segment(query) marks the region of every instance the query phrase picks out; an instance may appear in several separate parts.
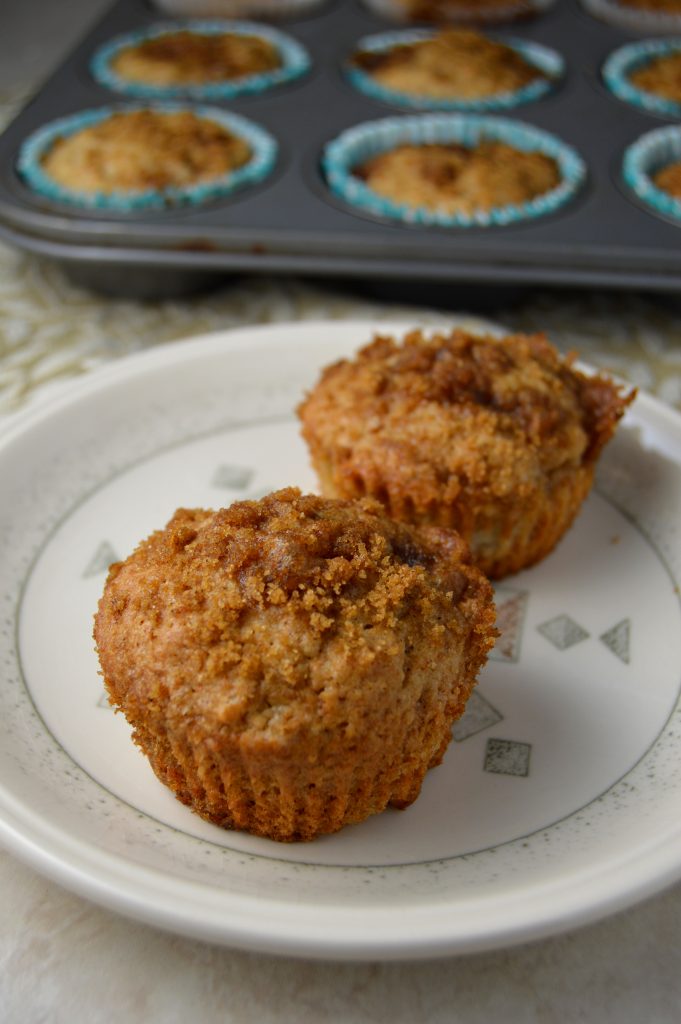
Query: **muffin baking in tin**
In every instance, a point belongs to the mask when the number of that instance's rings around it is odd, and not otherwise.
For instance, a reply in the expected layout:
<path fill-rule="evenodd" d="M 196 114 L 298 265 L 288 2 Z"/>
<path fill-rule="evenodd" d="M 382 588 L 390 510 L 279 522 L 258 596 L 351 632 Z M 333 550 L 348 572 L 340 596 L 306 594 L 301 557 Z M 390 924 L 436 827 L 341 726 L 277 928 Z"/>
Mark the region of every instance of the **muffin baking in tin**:
<path fill-rule="evenodd" d="M 236 190 L 265 180 L 275 165 L 278 145 L 271 135 L 252 121 L 222 109 L 174 103 L 110 107 L 84 111 L 50 122 L 31 135 L 21 146 L 17 163 L 18 174 L 29 188 L 47 200 L 85 209 L 124 213 L 144 209 L 161 209 L 183 204 L 195 205 L 230 195 Z"/>
<path fill-rule="evenodd" d="M 552 5 L 555 0 L 364 0 L 365 5 L 375 13 L 391 20 L 414 22 L 426 22 L 483 25 L 512 21 L 537 15 Z"/>
<path fill-rule="evenodd" d="M 582 0 L 583 7 L 592 15 L 619 27 L 632 30 L 653 33 L 681 32 L 681 0 Z"/>
<path fill-rule="evenodd" d="M 323 171 L 331 192 L 357 211 L 408 224 L 447 227 L 499 227 L 537 218 L 560 210 L 578 191 L 586 177 L 586 166 L 576 151 L 555 136 L 525 123 L 497 117 L 456 114 L 423 114 L 368 122 L 352 127 L 326 145 L 323 156 Z M 415 175 L 400 167 L 397 172 L 410 185 L 419 184 L 419 177 L 428 177 L 427 188 L 437 191 L 438 175 L 442 180 L 443 192 L 457 185 L 457 167 L 447 166 L 447 149 L 454 159 L 480 150 L 481 161 L 494 179 L 509 179 L 523 191 L 526 172 L 536 167 L 548 183 L 534 195 L 497 203 L 492 200 L 484 206 L 454 209 L 420 203 L 379 192 L 366 172 L 389 154 L 404 153 L 406 158 L 432 155 L 444 158 L 442 169 L 417 168 Z"/>
<path fill-rule="evenodd" d="M 290 36 L 269 26 L 251 22 L 231 21 L 190 21 L 183 23 L 167 23 L 144 28 L 115 38 L 97 50 L 91 62 L 91 72 L 96 81 L 110 89 L 130 96 L 148 99 L 186 97 L 203 100 L 229 100 L 242 95 L 258 94 L 299 78 L 309 70 L 310 60 L 305 48 Z"/>
<path fill-rule="evenodd" d="M 498 41 L 471 29 L 450 28 L 438 31 L 426 29 L 400 30 L 361 38 L 346 63 L 344 72 L 353 86 L 373 99 L 404 108 L 479 112 L 507 109 L 541 98 L 552 90 L 564 71 L 564 61 L 556 52 L 538 44 L 517 39 Z"/>
<path fill-rule="evenodd" d="M 663 38 L 631 43 L 620 48 L 610 55 L 603 66 L 603 80 L 612 93 L 621 99 L 648 112 L 668 117 L 681 117 L 681 38 Z"/>
<path fill-rule="evenodd" d="M 654 212 L 681 226 L 681 126 L 665 126 L 646 133 L 628 148 L 624 156 L 622 171 L 624 182 L 637 198 Z"/>

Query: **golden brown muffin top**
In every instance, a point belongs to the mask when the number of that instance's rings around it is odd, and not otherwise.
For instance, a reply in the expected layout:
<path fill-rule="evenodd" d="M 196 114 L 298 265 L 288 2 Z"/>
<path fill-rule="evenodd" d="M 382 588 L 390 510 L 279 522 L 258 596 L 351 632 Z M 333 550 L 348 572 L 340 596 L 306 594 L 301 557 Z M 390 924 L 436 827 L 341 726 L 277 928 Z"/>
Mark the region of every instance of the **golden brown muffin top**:
<path fill-rule="evenodd" d="M 124 563 L 112 565 L 96 619 L 95 634 L 104 676 L 124 683 L 126 715 L 134 705 L 153 716 L 161 703 L 170 729 L 175 715 L 192 717 L 199 731 L 222 728 L 243 733 L 247 742 L 283 741 L 293 733 L 353 727 L 366 711 L 401 697 L 384 691 L 386 682 L 380 666 L 417 642 L 432 651 L 474 633 L 481 637 L 483 650 L 492 646 L 494 635 L 490 585 L 470 563 L 466 544 L 452 531 L 402 526 L 389 520 L 378 503 L 368 500 L 345 502 L 304 495 L 291 487 L 254 502 L 240 502 L 220 511 L 178 510 L 165 529 L 151 534 Z M 355 683 L 358 673 L 364 680 L 359 692 Z"/>
<path fill-rule="evenodd" d="M 674 102 L 681 102 L 681 52 L 676 52 L 655 57 L 633 72 L 630 76 L 631 83 L 638 88 L 647 92 L 656 94 Z"/>
<path fill-rule="evenodd" d="M 103 121 L 57 140 L 44 157 L 43 170 L 62 186 L 80 191 L 109 193 L 121 190 L 161 189 L 185 186 L 219 177 L 246 163 L 251 155 L 249 144 L 216 122 L 188 111 L 163 112 L 150 109 L 115 113 Z"/>
<path fill-rule="evenodd" d="M 427 509 L 429 502 L 452 502 L 467 492 L 503 500 L 519 500 L 553 472 L 595 460 L 633 395 L 623 398 L 614 384 L 601 376 L 587 377 L 560 356 L 543 335 L 512 335 L 499 340 L 458 330 L 428 338 L 413 330 L 401 343 L 390 337 L 378 337 L 351 359 L 329 366 L 299 409 L 305 436 L 308 422 L 320 451 L 328 450 L 347 472 L 385 480 L 410 497 L 417 509 Z"/>
<path fill-rule="evenodd" d="M 660 170 L 654 175 L 652 180 L 657 187 L 675 197 L 681 199 L 681 162 L 676 162 L 666 166 Z"/>
<path fill-rule="evenodd" d="M 476 99 L 516 91 L 536 79 L 546 77 L 540 70 L 529 63 L 513 48 L 490 39 L 478 32 L 464 29 L 444 29 L 432 38 L 394 46 L 382 52 L 363 51 L 355 55 L 353 62 L 385 87 L 402 92 L 438 98 Z"/>
<path fill-rule="evenodd" d="M 501 142 L 482 142 L 471 149 L 458 144 L 404 144 L 374 157 L 353 170 L 353 174 L 363 179 L 373 191 L 397 203 L 434 210 L 447 214 L 460 213 L 469 214 L 509 204 L 522 204 L 556 187 L 560 181 L 558 165 L 552 158 L 538 152 L 525 152 Z"/>
<path fill-rule="evenodd" d="M 268 40 L 257 36 L 234 33 L 205 33 L 183 30 L 161 35 L 121 49 L 111 63 L 113 70 L 125 80 L 161 86 L 198 84 L 230 80 L 253 74 L 272 71 L 281 66 L 281 59 L 275 46 Z"/>

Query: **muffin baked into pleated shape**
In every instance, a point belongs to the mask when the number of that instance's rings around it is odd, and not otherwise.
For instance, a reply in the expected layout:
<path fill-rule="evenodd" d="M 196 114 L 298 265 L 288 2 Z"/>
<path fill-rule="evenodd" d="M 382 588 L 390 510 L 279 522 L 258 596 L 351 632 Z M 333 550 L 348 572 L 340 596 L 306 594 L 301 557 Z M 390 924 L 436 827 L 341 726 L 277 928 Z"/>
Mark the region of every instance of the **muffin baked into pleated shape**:
<path fill-rule="evenodd" d="M 491 586 L 471 563 L 467 545 L 453 532 L 393 523 L 376 501 L 331 501 L 290 488 L 253 502 L 243 501 L 219 511 L 179 510 L 166 527 L 145 540 L 127 560 L 112 566 L 95 620 L 95 638 L 109 701 L 124 713 L 159 779 L 202 817 L 218 825 L 283 841 L 310 840 L 393 806 L 405 807 L 417 797 L 426 771 L 440 761 L 496 634 Z"/>
<path fill-rule="evenodd" d="M 496 579 L 534 564 L 550 552 L 571 524 L 591 486 L 597 458 L 632 398 L 604 376 L 587 376 L 562 359 L 543 335 L 514 335 L 499 339 L 456 330 L 426 338 L 420 331 L 411 332 L 400 342 L 391 337 L 378 337 L 353 358 L 329 366 L 299 408 L 303 432 L 324 495 L 351 498 L 369 494 L 382 502 L 390 516 L 403 521 L 453 528 L 465 537 L 481 570 Z"/>

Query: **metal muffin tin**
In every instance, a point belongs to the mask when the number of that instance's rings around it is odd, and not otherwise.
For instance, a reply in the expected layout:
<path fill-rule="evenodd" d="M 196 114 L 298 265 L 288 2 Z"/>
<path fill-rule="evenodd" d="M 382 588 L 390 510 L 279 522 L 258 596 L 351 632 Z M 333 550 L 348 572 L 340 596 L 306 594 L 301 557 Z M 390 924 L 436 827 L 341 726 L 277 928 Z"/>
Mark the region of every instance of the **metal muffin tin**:
<path fill-rule="evenodd" d="M 681 282 L 681 226 L 657 215 L 632 196 L 621 179 L 624 149 L 652 127 L 675 122 L 635 108 L 612 96 L 601 82 L 601 65 L 613 50 L 638 36 L 590 17 L 575 0 L 560 0 L 541 16 L 495 29 L 495 36 L 539 41 L 563 54 L 567 73 L 553 94 L 503 114 L 550 131 L 577 149 L 588 165 L 588 179 L 577 197 L 553 215 L 506 227 L 468 228 L 425 228 L 384 221 L 356 211 L 331 196 L 321 175 L 320 158 L 324 145 L 349 126 L 400 112 L 353 89 L 343 76 L 341 64 L 362 37 L 391 27 L 356 0 L 329 0 L 307 15 L 277 24 L 309 49 L 313 70 L 304 78 L 273 90 L 219 104 L 260 124 L 277 138 L 280 148 L 276 169 L 266 181 L 215 203 L 130 214 L 84 212 L 50 203 L 26 188 L 15 171 L 18 148 L 29 134 L 50 120 L 89 108 L 125 103 L 125 99 L 95 83 L 88 68 L 95 49 L 120 34 L 167 20 L 143 0 L 118 0 L 0 137 L 0 237 L 19 247 L 55 258 L 86 284 L 125 295 L 177 293 L 230 273 L 266 272 L 348 278 L 391 284 L 399 296 L 418 283 L 490 287 L 545 284 L 647 289 L 676 292 Z"/>

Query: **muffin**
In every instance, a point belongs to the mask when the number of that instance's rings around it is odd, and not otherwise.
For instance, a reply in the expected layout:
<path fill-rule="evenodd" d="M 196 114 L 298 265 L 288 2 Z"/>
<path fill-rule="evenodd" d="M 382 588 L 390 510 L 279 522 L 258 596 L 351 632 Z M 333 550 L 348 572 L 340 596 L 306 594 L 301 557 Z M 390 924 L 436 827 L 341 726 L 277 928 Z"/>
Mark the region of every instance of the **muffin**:
<path fill-rule="evenodd" d="M 491 585 L 471 563 L 467 545 L 453 532 L 393 523 L 375 501 L 344 502 L 305 495 L 293 488 L 217 511 L 178 510 L 166 527 L 145 540 L 126 561 L 112 566 L 95 619 L 94 633 L 109 701 L 124 713 L 159 779 L 199 815 L 214 824 L 282 841 L 310 840 L 394 806 L 404 808 L 417 797 L 427 769 L 439 763 L 450 740 L 452 722 L 460 715 L 496 635 Z"/>
<path fill-rule="evenodd" d="M 439 23 L 450 22 L 470 24 L 507 21 L 534 15 L 547 3 L 534 0 L 365 0 L 368 6 L 380 14 L 400 20 L 434 22 Z"/>
<path fill-rule="evenodd" d="M 583 5 L 593 15 L 618 26 L 634 30 L 658 32 L 677 31 L 681 28 L 681 0 L 582 0 Z"/>
<path fill-rule="evenodd" d="M 153 6 L 173 16 L 188 17 L 262 17 L 269 20 L 294 18 L 306 15 L 324 4 L 327 0 L 152 0 Z"/>
<path fill-rule="evenodd" d="M 401 145 L 385 153 L 381 153 L 355 168 L 354 173 L 375 193 L 395 203 L 450 214 L 472 215 L 477 211 L 512 205 L 521 205 L 557 187 L 561 178 L 554 158 L 538 152 L 524 152 L 502 142 L 485 141 L 469 148 L 456 143 L 442 144 Z"/>
<path fill-rule="evenodd" d="M 280 66 L 281 62 L 278 52 L 271 42 L 259 36 L 226 31 L 222 33 L 208 33 L 183 29 L 146 38 L 139 43 L 122 47 L 111 63 L 112 70 L 124 80 L 162 86 L 196 84 L 233 79 L 274 70 Z"/>
<path fill-rule="evenodd" d="M 681 40 L 674 38 L 657 38 L 628 44 L 613 52 L 603 65 L 603 80 L 610 90 L 621 99 L 648 111 L 666 116 L 681 116 Z"/>
<path fill-rule="evenodd" d="M 624 182 L 635 196 L 652 212 L 677 225 L 681 224 L 681 127 L 668 125 L 646 133 L 627 148 L 623 159 L 622 174 Z"/>
<path fill-rule="evenodd" d="M 226 194 L 239 186 L 259 180 L 272 170 L 277 146 L 268 134 L 244 118 L 218 110 L 167 105 L 92 111 L 54 122 L 35 133 L 21 148 L 18 170 L 30 188 L 54 200 L 124 211 L 141 206 L 161 206 L 177 202 L 198 202 Z"/>
<path fill-rule="evenodd" d="M 185 96 L 201 99 L 229 99 L 245 94 L 259 93 L 297 78 L 309 69 L 310 60 L 306 50 L 292 37 L 272 27 L 249 22 L 200 20 L 156 25 L 135 31 L 109 41 L 96 52 L 91 62 L 91 72 L 97 81 L 109 88 L 128 95 L 149 98 L 170 98 Z"/>
<path fill-rule="evenodd" d="M 656 187 L 676 199 L 681 200 L 681 160 L 667 165 L 659 170 L 653 175 L 652 180 Z"/>
<path fill-rule="evenodd" d="M 645 92 L 653 94 L 677 104 L 681 104 L 681 48 L 654 58 L 630 74 L 630 80 L 635 87 Z"/>
<path fill-rule="evenodd" d="M 623 395 L 617 386 L 602 376 L 588 377 L 559 356 L 543 335 L 512 335 L 499 340 L 457 330 L 427 338 L 418 330 L 408 334 L 402 342 L 380 335 L 353 358 L 329 366 L 299 408 L 303 434 L 324 495 L 351 498 L 368 495 L 380 500 L 392 518 L 417 524 L 430 524 L 457 530 L 469 544 L 475 561 L 486 575 L 497 579 L 532 565 L 547 555 L 569 528 L 591 486 L 597 459 L 634 394 Z"/>
<path fill-rule="evenodd" d="M 402 105 L 446 109 L 493 109 L 499 106 L 512 106 L 538 97 L 550 89 L 562 66 L 561 58 L 545 48 L 519 42 L 509 45 L 491 39 L 472 29 L 451 28 L 438 31 L 418 30 L 395 32 L 363 39 L 348 64 L 348 74 L 354 85 L 377 98 Z"/>
<path fill-rule="evenodd" d="M 332 192 L 357 210 L 411 224 L 451 227 L 479 227 L 502 226 L 555 212 L 579 190 L 587 169 L 578 154 L 554 136 L 523 122 L 497 117 L 462 114 L 422 114 L 361 123 L 346 130 L 325 146 L 323 161 L 325 175 Z"/>

